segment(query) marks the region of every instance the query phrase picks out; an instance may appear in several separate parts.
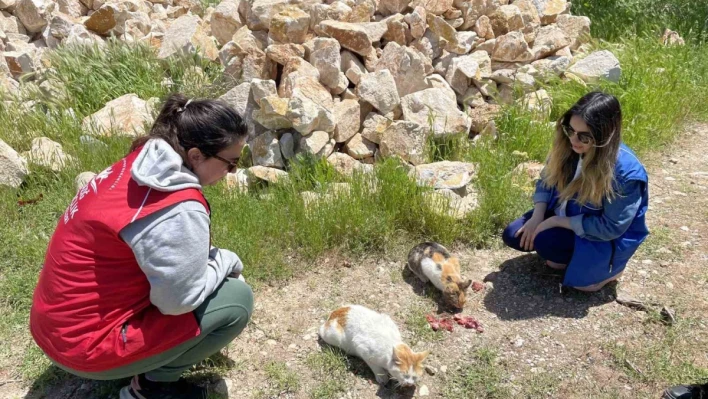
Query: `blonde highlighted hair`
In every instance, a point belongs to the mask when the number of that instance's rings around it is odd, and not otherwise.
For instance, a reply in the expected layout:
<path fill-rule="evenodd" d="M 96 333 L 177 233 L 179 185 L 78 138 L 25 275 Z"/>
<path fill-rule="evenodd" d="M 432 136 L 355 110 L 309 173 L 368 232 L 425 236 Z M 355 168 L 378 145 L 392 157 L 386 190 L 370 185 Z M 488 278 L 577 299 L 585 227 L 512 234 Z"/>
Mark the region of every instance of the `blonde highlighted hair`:
<path fill-rule="evenodd" d="M 620 103 L 615 96 L 599 92 L 591 92 L 584 96 L 557 121 L 555 138 L 544 173 L 543 182 L 548 187 L 556 187 L 561 201 L 573 199 L 577 194 L 576 202 L 582 204 L 600 205 L 604 199 L 612 199 L 616 196 L 614 171 L 621 140 L 621 131 L 622 119 Z M 564 127 L 568 127 L 572 116 L 581 117 L 588 126 L 593 137 L 592 147 L 583 157 L 583 167 L 578 179 L 573 180 L 574 167 L 578 162 L 580 155 L 574 152 L 569 139 L 564 132 Z"/>

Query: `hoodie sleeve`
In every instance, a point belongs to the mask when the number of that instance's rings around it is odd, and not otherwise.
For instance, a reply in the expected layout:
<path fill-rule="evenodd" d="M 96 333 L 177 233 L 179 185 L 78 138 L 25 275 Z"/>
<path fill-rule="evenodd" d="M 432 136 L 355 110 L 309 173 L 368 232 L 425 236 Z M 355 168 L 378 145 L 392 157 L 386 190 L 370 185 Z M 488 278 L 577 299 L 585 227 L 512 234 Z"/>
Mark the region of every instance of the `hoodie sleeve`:
<path fill-rule="evenodd" d="M 150 301 L 165 315 L 176 315 L 190 312 L 200 306 L 207 297 L 212 294 L 223 280 L 233 271 L 240 271 L 243 266 L 238 256 L 231 251 L 210 247 L 209 218 L 203 205 L 195 201 L 186 201 L 172 206 L 131 223 L 120 232 L 121 237 L 131 248 L 141 269 L 146 275 L 150 284 Z"/>

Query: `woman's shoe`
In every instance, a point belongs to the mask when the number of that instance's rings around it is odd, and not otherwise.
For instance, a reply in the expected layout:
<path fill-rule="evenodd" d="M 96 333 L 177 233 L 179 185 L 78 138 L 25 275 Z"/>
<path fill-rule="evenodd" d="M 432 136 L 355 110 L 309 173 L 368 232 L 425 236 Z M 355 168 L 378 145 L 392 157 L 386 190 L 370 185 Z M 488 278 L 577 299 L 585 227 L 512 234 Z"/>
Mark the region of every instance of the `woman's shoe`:
<path fill-rule="evenodd" d="M 207 399 L 208 395 L 208 390 L 195 384 L 190 383 L 183 379 L 176 382 L 155 382 L 147 380 L 143 373 L 133 378 L 128 386 L 121 388 L 119 399 Z"/>

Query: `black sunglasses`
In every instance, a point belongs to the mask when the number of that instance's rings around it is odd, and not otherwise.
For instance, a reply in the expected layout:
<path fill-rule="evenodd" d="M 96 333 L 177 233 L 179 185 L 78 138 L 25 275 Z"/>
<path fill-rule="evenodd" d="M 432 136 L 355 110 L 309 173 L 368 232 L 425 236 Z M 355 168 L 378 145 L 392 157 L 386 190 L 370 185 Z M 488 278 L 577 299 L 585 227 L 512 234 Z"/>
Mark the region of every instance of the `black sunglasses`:
<path fill-rule="evenodd" d="M 226 159 L 217 155 L 212 155 L 212 157 L 217 159 L 229 165 L 228 172 L 232 173 L 237 169 L 239 160 L 238 158 L 234 161 L 233 162 Z"/>
<path fill-rule="evenodd" d="M 571 126 L 563 124 L 562 127 L 564 134 L 570 139 L 573 135 L 577 134 L 577 137 L 580 142 L 584 144 L 589 144 L 595 141 L 594 136 L 589 132 L 578 132 L 574 130 Z"/>

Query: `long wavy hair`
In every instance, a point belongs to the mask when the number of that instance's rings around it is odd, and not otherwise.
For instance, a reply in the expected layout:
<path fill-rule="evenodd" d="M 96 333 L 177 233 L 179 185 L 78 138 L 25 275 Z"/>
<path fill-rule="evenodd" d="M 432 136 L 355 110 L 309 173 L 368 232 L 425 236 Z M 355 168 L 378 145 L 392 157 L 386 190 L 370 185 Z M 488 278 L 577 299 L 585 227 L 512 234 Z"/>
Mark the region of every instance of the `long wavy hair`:
<path fill-rule="evenodd" d="M 605 198 L 611 200 L 616 196 L 614 170 L 621 140 L 622 117 L 620 103 L 616 97 L 600 92 L 591 92 L 579 99 L 556 123 L 556 133 L 543 180 L 546 187 L 557 187 L 560 200 L 569 200 L 577 195 L 576 202 L 583 204 L 591 204 L 599 206 Z M 564 127 L 569 126 L 570 119 L 576 115 L 582 118 L 589 128 L 594 140 L 591 149 L 583 155 L 583 167 L 578 179 L 573 180 L 574 167 L 580 156 L 572 150 L 570 139 L 564 134 Z"/>

